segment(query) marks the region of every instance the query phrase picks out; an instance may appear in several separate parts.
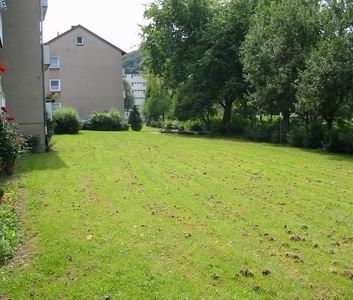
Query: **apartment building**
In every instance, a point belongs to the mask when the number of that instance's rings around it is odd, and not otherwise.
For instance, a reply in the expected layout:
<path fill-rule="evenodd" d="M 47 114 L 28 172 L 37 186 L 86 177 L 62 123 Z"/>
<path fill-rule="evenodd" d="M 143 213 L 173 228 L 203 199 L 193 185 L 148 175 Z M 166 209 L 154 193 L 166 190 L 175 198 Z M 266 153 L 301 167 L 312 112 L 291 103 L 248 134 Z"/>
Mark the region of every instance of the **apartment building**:
<path fill-rule="evenodd" d="M 135 99 L 135 103 L 138 107 L 142 107 L 145 101 L 146 95 L 146 81 L 142 73 L 136 73 L 135 71 L 131 72 L 130 70 L 126 69 L 124 71 L 124 77 L 129 83 L 132 89 L 133 94 Z"/>
<path fill-rule="evenodd" d="M 126 53 L 122 50 L 81 25 L 74 26 L 69 30 L 46 43 L 50 47 L 51 61 L 49 69 L 45 76 L 45 91 L 46 95 L 51 95 L 55 93 L 56 105 L 69 106 L 75 108 L 79 113 L 81 119 L 86 120 L 91 112 L 101 112 L 109 110 L 111 108 L 115 108 L 124 113 L 124 108 L 122 74 L 122 56 Z"/>
<path fill-rule="evenodd" d="M 2 105 L 6 104 L 9 110 L 19 124 L 22 131 L 26 134 L 40 137 L 40 151 L 46 150 L 46 130 L 44 92 L 44 72 L 45 68 L 44 51 L 42 43 L 43 23 L 48 5 L 48 0 L 13 0 L 7 1 L 1 0 L 0 3 L 2 26 L 0 31 L 1 38 L 0 61 L 5 65 L 6 71 L 1 79 L 2 91 L 0 95 Z M 6 3 L 7 8 L 4 12 Z"/>

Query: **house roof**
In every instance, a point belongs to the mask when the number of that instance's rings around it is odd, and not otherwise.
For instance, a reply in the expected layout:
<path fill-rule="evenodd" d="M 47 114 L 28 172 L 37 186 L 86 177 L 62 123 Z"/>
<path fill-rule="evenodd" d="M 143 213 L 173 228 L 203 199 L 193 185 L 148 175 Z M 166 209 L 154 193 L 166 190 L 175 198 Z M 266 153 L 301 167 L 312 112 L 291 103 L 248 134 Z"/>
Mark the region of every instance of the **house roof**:
<path fill-rule="evenodd" d="M 121 52 L 122 54 L 123 55 L 128 54 L 125 51 L 111 43 L 104 39 L 88 29 L 83 26 L 79 24 L 80 25 L 75 26 L 71 26 L 73 27 L 69 30 L 61 34 L 45 43 L 47 45 L 57 40 L 71 32 L 79 28 L 83 29 L 84 30 L 95 37 L 103 42 L 109 46 Z"/>

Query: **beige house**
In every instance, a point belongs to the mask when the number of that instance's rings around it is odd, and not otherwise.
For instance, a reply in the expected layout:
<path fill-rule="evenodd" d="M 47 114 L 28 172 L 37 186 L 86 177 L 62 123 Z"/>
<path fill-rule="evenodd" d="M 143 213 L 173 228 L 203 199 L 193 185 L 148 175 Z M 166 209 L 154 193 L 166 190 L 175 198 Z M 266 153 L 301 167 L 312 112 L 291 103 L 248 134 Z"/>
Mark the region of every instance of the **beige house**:
<path fill-rule="evenodd" d="M 122 75 L 122 56 L 127 53 L 80 25 L 73 27 L 68 31 L 58 36 L 47 43 L 50 47 L 51 63 L 45 77 L 45 89 L 46 95 L 56 93 L 56 101 L 63 106 L 70 106 L 75 108 L 79 112 L 81 119 L 86 120 L 90 113 L 107 111 L 111 108 L 116 108 L 123 113 L 124 109 Z"/>
<path fill-rule="evenodd" d="M 2 88 L 4 95 L 3 103 L 6 98 L 6 105 L 21 127 L 21 130 L 26 134 L 39 136 L 41 140 L 40 150 L 45 151 L 45 117 L 44 84 L 43 78 L 44 68 L 44 60 L 42 44 L 42 25 L 47 8 L 47 0 L 11 0 L 6 2 L 8 8 L 2 12 L 2 26 L 1 31 L 3 38 L 3 49 L 0 49 L 0 60 L 6 67 L 6 72 L 2 77 Z M 6 1 L 1 1 L 2 5 Z"/>

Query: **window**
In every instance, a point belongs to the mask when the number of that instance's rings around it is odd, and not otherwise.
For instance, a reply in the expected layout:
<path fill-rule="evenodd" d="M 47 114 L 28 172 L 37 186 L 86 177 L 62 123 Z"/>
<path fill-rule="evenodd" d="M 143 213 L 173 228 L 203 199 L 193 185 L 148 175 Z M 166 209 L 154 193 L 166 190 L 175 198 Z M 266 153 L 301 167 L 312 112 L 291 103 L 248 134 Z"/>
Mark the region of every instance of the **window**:
<path fill-rule="evenodd" d="M 60 92 L 61 90 L 61 81 L 58 79 L 51 79 L 53 80 L 49 80 L 49 86 L 50 92 Z"/>
<path fill-rule="evenodd" d="M 78 36 L 76 39 L 76 44 L 80 46 L 83 46 L 84 45 L 84 41 L 82 36 Z"/>
<path fill-rule="evenodd" d="M 48 68 L 53 69 L 60 69 L 60 61 L 59 57 L 50 57 L 50 67 Z"/>

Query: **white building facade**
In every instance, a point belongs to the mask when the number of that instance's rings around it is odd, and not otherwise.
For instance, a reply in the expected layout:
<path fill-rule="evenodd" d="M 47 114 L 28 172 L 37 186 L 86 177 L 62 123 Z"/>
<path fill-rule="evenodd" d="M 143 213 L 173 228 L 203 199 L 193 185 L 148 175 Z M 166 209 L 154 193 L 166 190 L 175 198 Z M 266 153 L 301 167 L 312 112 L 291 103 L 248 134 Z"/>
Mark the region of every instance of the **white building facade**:
<path fill-rule="evenodd" d="M 124 77 L 129 83 L 131 87 L 135 100 L 135 105 L 136 105 L 140 108 L 142 107 L 145 101 L 146 95 L 146 81 L 143 75 L 139 73 L 129 73 L 126 71 L 124 71 Z"/>

